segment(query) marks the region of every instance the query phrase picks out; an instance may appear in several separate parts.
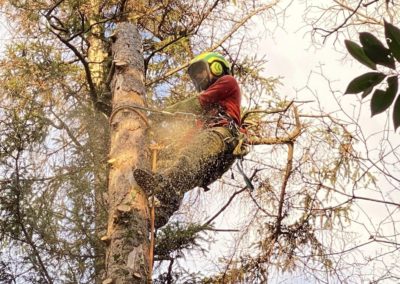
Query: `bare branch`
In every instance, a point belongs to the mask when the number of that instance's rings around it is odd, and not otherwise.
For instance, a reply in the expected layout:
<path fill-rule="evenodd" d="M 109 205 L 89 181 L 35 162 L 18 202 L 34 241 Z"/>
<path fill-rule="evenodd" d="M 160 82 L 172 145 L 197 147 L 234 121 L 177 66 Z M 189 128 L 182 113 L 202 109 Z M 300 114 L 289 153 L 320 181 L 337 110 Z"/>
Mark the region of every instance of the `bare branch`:
<path fill-rule="evenodd" d="M 53 11 L 55 9 L 63 2 L 64 2 L 64 0 L 60 0 L 56 2 L 47 12 L 45 16 L 47 17 L 51 16 L 50 15 Z"/>
<path fill-rule="evenodd" d="M 234 199 L 236 196 L 245 191 L 245 190 L 249 188 L 246 186 L 232 194 L 231 196 L 225 205 L 213 216 L 207 221 L 202 225 L 205 226 L 209 225 L 225 210 L 230 204 Z M 252 180 L 255 176 L 258 171 L 256 170 L 255 170 L 252 175 L 249 179 Z"/>
<path fill-rule="evenodd" d="M 286 107 L 282 109 L 264 110 L 252 110 L 244 112 L 243 116 L 242 117 L 241 121 L 242 125 L 245 120 L 250 114 L 257 113 L 274 114 L 283 112 L 283 113 L 287 111 L 293 103 L 293 101 L 291 101 Z"/>
<path fill-rule="evenodd" d="M 280 144 L 284 144 L 289 143 L 295 140 L 301 133 L 302 126 L 300 120 L 299 115 L 297 109 L 297 107 L 293 106 L 293 110 L 295 115 L 295 120 L 296 124 L 295 127 L 287 136 L 283 137 L 254 137 L 256 136 L 249 137 L 248 142 L 251 145 L 265 145 Z"/>
<path fill-rule="evenodd" d="M 98 99 L 98 98 L 95 86 L 92 77 L 90 70 L 89 65 L 85 58 L 77 49 L 77 48 L 66 39 L 59 35 L 58 33 L 51 29 L 50 32 L 53 34 L 64 44 L 75 54 L 81 63 L 83 65 L 87 81 L 89 88 L 89 94 L 92 101 L 95 106 L 97 105 Z M 51 27 L 54 28 L 54 26 L 51 22 L 49 18 L 48 21 Z"/>
<path fill-rule="evenodd" d="M 238 22 L 223 38 L 208 49 L 203 51 L 206 52 L 213 51 L 219 47 L 227 40 L 241 27 L 249 20 L 254 16 L 271 8 L 279 2 L 278 0 L 277 0 L 272 3 L 263 6 L 253 11 L 240 20 Z M 187 63 L 186 63 L 167 72 L 162 76 L 152 81 L 146 83 L 146 87 L 154 84 L 165 79 L 178 72 L 187 67 L 188 67 L 189 63 L 188 61 Z"/>
<path fill-rule="evenodd" d="M 279 204 L 277 220 L 276 230 L 275 234 L 279 234 L 281 230 L 281 223 L 283 219 L 283 214 L 282 216 L 283 210 L 283 206 L 285 199 L 286 192 L 286 188 L 288 183 L 288 181 L 292 172 L 293 158 L 294 149 L 294 145 L 293 141 L 289 141 L 291 142 L 287 143 L 288 148 L 288 152 L 286 169 L 281 188 Z"/>

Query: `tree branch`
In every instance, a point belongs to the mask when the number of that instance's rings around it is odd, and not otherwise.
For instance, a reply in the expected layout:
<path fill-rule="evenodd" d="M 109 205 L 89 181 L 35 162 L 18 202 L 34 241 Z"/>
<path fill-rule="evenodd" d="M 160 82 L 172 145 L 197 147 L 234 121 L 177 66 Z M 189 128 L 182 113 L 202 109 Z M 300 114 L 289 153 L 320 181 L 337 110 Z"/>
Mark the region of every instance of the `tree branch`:
<path fill-rule="evenodd" d="M 283 212 L 283 207 L 285 200 L 286 190 L 288 182 L 289 179 L 292 172 L 293 157 L 294 151 L 294 144 L 291 140 L 288 144 L 287 142 L 288 148 L 287 162 L 285 174 L 282 184 L 280 196 L 280 197 L 277 220 L 276 232 L 275 233 L 277 239 L 277 235 L 281 232 L 281 223 L 283 219 L 284 218 L 282 214 Z"/>
<path fill-rule="evenodd" d="M 248 143 L 251 145 L 267 145 L 282 144 L 286 144 L 291 142 L 295 140 L 301 133 L 301 129 L 302 127 L 297 109 L 294 105 L 293 109 L 295 117 L 295 127 L 287 136 L 283 137 L 259 137 L 253 136 L 248 138 Z"/>
<path fill-rule="evenodd" d="M 228 201 L 227 202 L 216 214 L 203 224 L 203 226 L 207 226 L 211 224 L 223 211 L 227 208 L 234 199 L 236 196 L 245 191 L 248 187 L 244 187 L 232 194 Z M 258 171 L 259 170 L 255 170 L 250 178 L 251 181 L 255 176 Z"/>
<path fill-rule="evenodd" d="M 63 120 L 57 115 L 56 115 L 54 111 L 50 110 L 50 111 L 59 122 L 61 125 L 59 126 L 54 123 L 49 119 L 46 120 L 53 126 L 58 129 L 63 129 L 65 130 L 67 134 L 74 143 L 77 146 L 81 149 L 84 150 L 84 148 L 82 145 L 73 134 L 71 130 Z"/>
<path fill-rule="evenodd" d="M 327 186 L 321 183 L 320 184 L 322 188 L 323 188 L 334 192 L 350 198 L 349 202 L 350 201 L 356 199 L 373 202 L 400 207 L 400 203 L 393 202 L 382 200 L 366 197 L 362 196 L 358 196 L 354 194 L 348 194 L 344 192 L 338 190 L 332 187 Z"/>
<path fill-rule="evenodd" d="M 284 109 L 280 109 L 266 110 L 252 110 L 244 112 L 244 113 L 241 119 L 241 123 L 243 124 L 245 120 L 250 114 L 257 113 L 274 114 L 282 112 L 286 112 L 293 103 L 293 101 L 291 101 Z"/>
<path fill-rule="evenodd" d="M 272 7 L 278 2 L 280 1 L 277 0 L 273 2 L 273 3 L 265 5 L 257 9 L 250 13 L 240 20 L 237 23 L 223 38 L 207 50 L 204 50 L 204 52 L 209 52 L 214 50 L 220 46 L 228 39 L 241 27 L 250 19 L 257 14 L 258 14 Z M 186 63 L 167 72 L 162 76 L 154 80 L 147 83 L 146 82 L 146 87 L 154 84 L 160 81 L 164 80 L 174 74 L 185 68 L 189 65 L 189 62 Z"/>
<path fill-rule="evenodd" d="M 34 256 L 39 264 L 39 272 L 46 281 L 51 284 L 53 281 L 50 276 L 44 264 L 41 256 L 35 244 L 27 230 L 23 221 L 23 217 L 21 212 L 21 208 L 20 206 L 22 189 L 20 185 L 19 161 L 21 153 L 19 150 L 15 159 L 15 172 L 16 194 L 17 199 L 16 210 L 16 215 L 18 222 L 20 226 L 26 242 L 30 247 Z"/>
<path fill-rule="evenodd" d="M 89 87 L 89 92 L 91 99 L 94 104 L 96 104 L 98 100 L 97 95 L 95 88 L 90 71 L 89 65 L 82 54 L 77 50 L 77 48 L 57 33 L 52 30 L 50 30 L 52 34 L 53 34 L 63 43 L 77 56 L 79 60 L 82 64 L 83 65 L 86 77 Z M 53 27 L 51 23 L 49 24 Z"/>
<path fill-rule="evenodd" d="M 64 0 L 60 0 L 56 2 L 47 12 L 45 16 L 46 18 L 50 16 L 50 15 L 53 11 L 55 9 L 63 2 L 64 2 Z"/>

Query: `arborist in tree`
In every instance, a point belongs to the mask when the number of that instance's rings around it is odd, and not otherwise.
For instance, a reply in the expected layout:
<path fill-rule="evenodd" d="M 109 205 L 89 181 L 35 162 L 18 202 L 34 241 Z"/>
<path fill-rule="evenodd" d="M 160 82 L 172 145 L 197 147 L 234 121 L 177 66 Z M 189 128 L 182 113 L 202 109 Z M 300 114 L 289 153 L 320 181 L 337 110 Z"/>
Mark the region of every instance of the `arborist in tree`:
<path fill-rule="evenodd" d="M 197 125 L 191 132 L 190 137 L 179 137 L 181 144 L 174 150 L 172 160 L 154 174 L 142 169 L 134 169 L 134 176 L 137 183 L 150 195 L 152 191 L 160 202 L 159 213 L 156 218 L 157 227 L 164 225 L 172 214 L 178 209 L 184 193 L 197 186 L 208 190 L 208 185 L 220 177 L 233 163 L 235 159 L 234 150 L 237 145 L 241 120 L 240 110 L 241 96 L 237 81 L 231 74 L 231 65 L 223 56 L 215 52 L 206 52 L 194 58 L 188 68 L 188 73 L 196 89 L 200 94 L 166 108 L 165 110 L 171 113 L 182 112 L 190 112 L 196 115 Z"/>

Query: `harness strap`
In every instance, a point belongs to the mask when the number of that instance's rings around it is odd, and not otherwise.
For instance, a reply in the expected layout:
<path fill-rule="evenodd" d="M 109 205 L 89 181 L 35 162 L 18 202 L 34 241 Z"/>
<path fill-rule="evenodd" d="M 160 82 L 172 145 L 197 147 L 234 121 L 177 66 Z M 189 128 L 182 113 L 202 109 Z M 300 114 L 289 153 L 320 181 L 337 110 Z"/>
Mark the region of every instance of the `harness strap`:
<path fill-rule="evenodd" d="M 238 158 L 237 167 L 238 169 L 241 174 L 242 175 L 247 187 L 251 190 L 254 190 L 254 186 L 248 176 L 244 173 L 243 168 L 243 158 L 239 159 Z"/>

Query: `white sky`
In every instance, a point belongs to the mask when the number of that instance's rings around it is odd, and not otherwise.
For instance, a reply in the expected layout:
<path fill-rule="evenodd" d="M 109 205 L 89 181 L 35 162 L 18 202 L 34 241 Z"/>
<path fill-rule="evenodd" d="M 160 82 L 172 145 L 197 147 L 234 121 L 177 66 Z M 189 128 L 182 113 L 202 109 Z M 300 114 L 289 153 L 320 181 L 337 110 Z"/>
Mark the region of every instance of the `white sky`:
<path fill-rule="evenodd" d="M 282 81 L 283 85 L 279 92 L 290 98 L 296 96 L 296 90 L 300 90 L 307 85 L 318 94 L 319 99 L 327 112 L 337 110 L 338 106 L 329 90 L 328 82 L 316 74 L 321 71 L 329 80 L 334 90 L 344 92 L 349 82 L 356 77 L 371 70 L 348 56 L 344 46 L 343 38 L 335 43 L 333 48 L 332 37 L 322 48 L 316 48 L 311 43 L 310 27 L 306 26 L 302 18 L 306 1 L 292 1 L 291 5 L 287 10 L 285 23 L 283 28 L 279 28 L 271 35 L 265 35 L 259 44 L 258 54 L 265 54 L 269 61 L 265 68 L 265 75 L 270 76 L 283 77 Z M 368 135 L 382 130 L 389 116 L 391 133 L 393 131 L 392 116 L 392 109 L 371 118 L 369 103 L 372 93 L 363 102 L 364 106 L 361 113 L 361 120 L 363 124 L 363 131 Z M 359 99 L 360 95 L 346 95 L 341 98 L 342 107 L 350 114 L 353 110 L 354 106 L 358 107 L 360 103 Z M 314 98 L 305 90 L 298 93 L 298 98 L 306 100 Z M 394 139 L 398 140 L 398 135 L 391 135 Z M 358 37 L 349 39 L 358 42 Z M 282 7 L 289 1 L 283 1 Z"/>
<path fill-rule="evenodd" d="M 302 20 L 303 6 L 299 1 L 294 1 L 293 6 L 288 9 L 284 29 L 277 29 L 273 37 L 267 36 L 260 41 L 258 54 L 265 54 L 269 61 L 265 67 L 265 76 L 283 77 L 282 81 L 283 85 L 278 91 L 287 97 L 293 99 L 296 95 L 296 90 L 302 90 L 297 93 L 297 99 L 314 99 L 309 93 L 302 88 L 307 85 L 316 93 L 326 112 L 338 110 L 338 106 L 331 93 L 327 81 L 315 73 L 310 77 L 311 72 L 321 72 L 321 65 L 325 76 L 330 80 L 334 90 L 344 92 L 349 82 L 357 76 L 369 71 L 369 69 L 349 57 L 344 62 L 345 50 L 343 42 L 337 42 L 336 48 L 343 51 L 335 50 L 330 42 L 322 48 L 317 49 L 310 46 L 311 37 L 305 28 L 299 29 L 305 25 Z M 367 202 L 362 202 L 360 207 L 354 207 L 354 215 L 360 215 L 358 220 L 368 225 L 368 214 L 372 224 L 380 223 L 381 217 L 389 215 L 385 207 Z M 370 114 L 369 102 L 362 107 L 361 124 L 363 131 L 367 135 L 380 131 L 384 128 L 388 112 L 376 116 L 371 119 Z M 360 103 L 356 95 L 346 95 L 341 101 L 345 110 L 351 115 L 354 106 L 359 106 Z M 398 134 L 391 133 L 389 137 L 395 146 L 399 144 Z M 366 235 L 365 229 L 353 224 L 353 229 L 357 232 Z M 379 143 L 379 139 L 370 139 L 368 142 L 371 148 L 375 148 L 375 143 Z M 371 253 L 375 248 L 365 248 Z M 390 130 L 393 132 L 393 126 L 390 122 Z M 399 202 L 400 198 L 396 196 L 395 201 Z M 388 185 L 382 182 L 381 187 Z M 392 110 L 390 110 L 390 121 Z M 359 39 L 351 39 L 357 41 Z M 367 213 L 365 216 L 363 211 Z"/>

